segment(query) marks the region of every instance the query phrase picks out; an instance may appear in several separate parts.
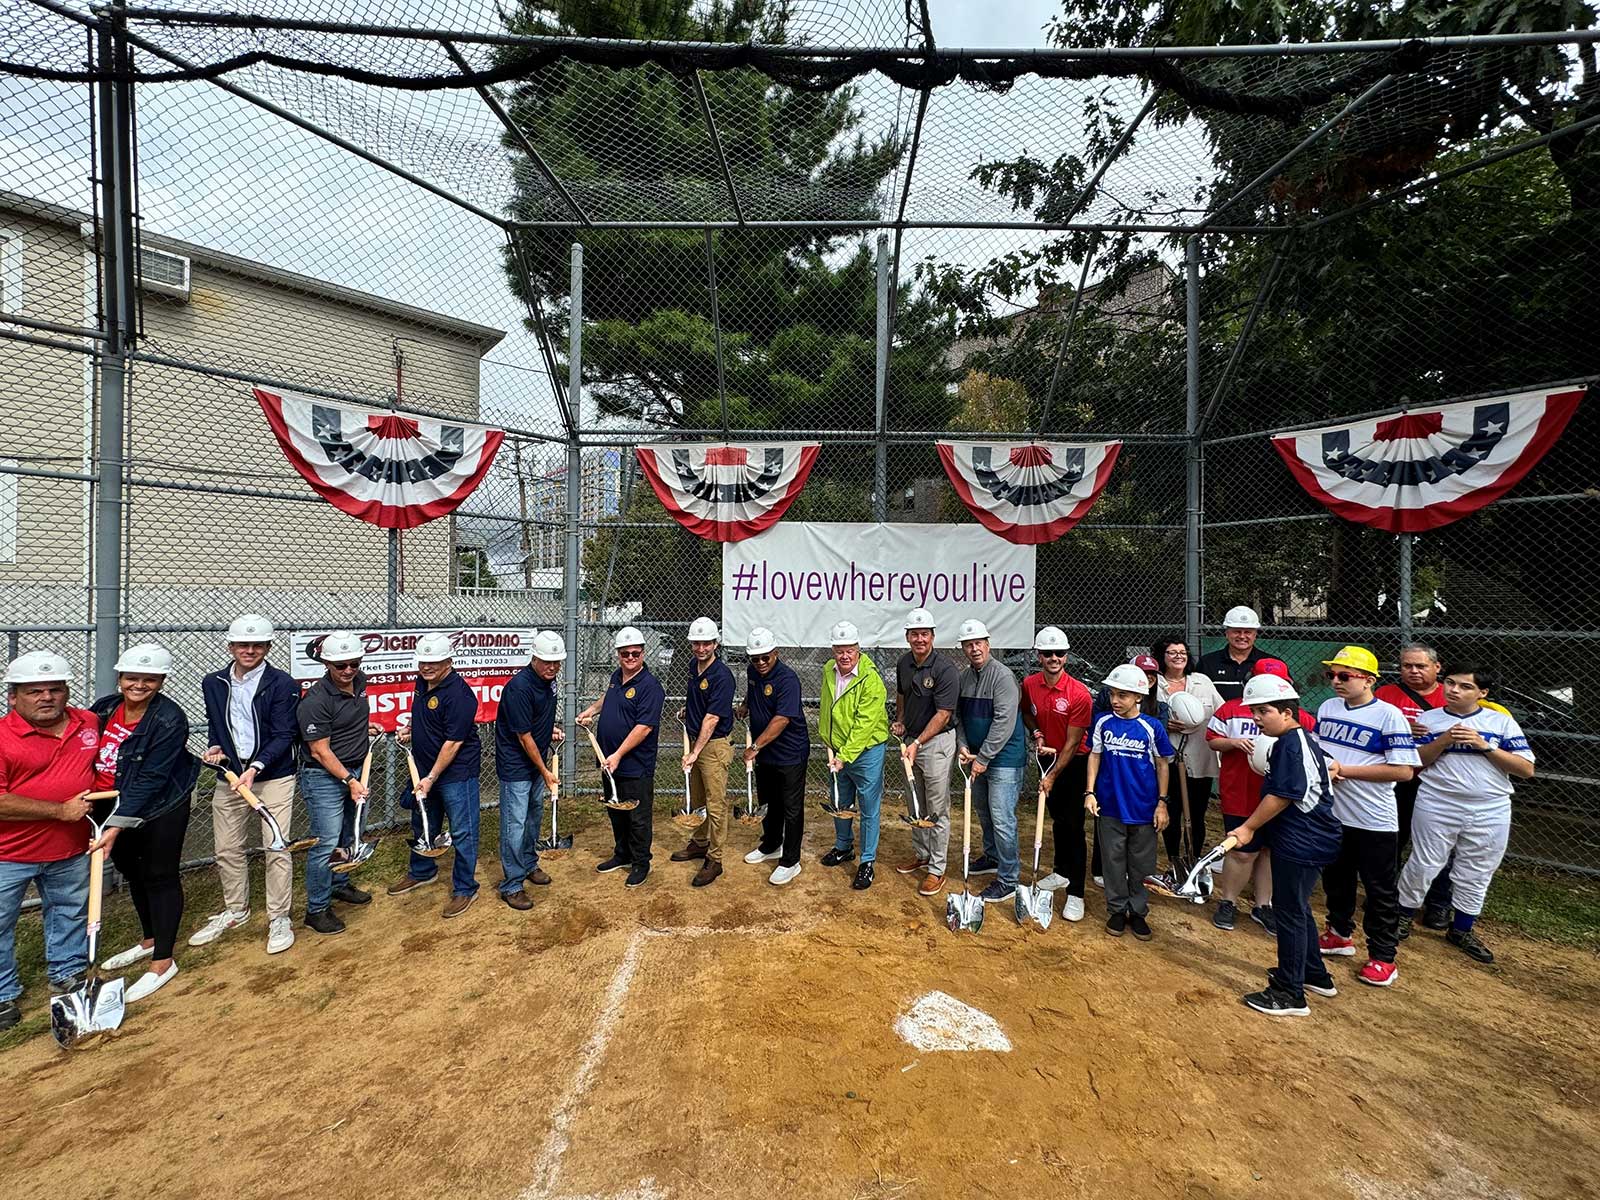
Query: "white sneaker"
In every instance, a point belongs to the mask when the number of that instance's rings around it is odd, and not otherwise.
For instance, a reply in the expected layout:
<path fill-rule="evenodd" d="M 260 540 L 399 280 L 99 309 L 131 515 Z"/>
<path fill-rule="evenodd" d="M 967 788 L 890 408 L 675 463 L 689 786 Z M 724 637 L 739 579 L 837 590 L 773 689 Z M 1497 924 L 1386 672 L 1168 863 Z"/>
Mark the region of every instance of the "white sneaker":
<path fill-rule="evenodd" d="M 290 917 L 284 916 L 273 918 L 270 923 L 266 949 L 267 954 L 276 954 L 287 950 L 295 943 L 295 935 Z"/>
<path fill-rule="evenodd" d="M 1035 887 L 1041 890 L 1053 892 L 1067 885 L 1069 880 L 1058 873 L 1052 872 L 1036 882 Z"/>
<path fill-rule="evenodd" d="M 152 971 L 145 972 L 126 992 L 124 998 L 125 1002 L 132 1003 L 147 997 L 169 982 L 178 972 L 177 964 L 173 961 L 164 973 L 158 974 Z"/>
<path fill-rule="evenodd" d="M 153 947 L 147 947 L 137 944 L 130 948 L 105 960 L 101 965 L 103 970 L 115 972 L 124 970 L 153 955 Z"/>
<path fill-rule="evenodd" d="M 1104 889 L 1104 879 L 1103 875 L 1095 875 L 1092 878 L 1094 884 L 1097 888 Z"/>
<path fill-rule="evenodd" d="M 1085 910 L 1083 898 L 1068 895 L 1064 901 L 1063 914 L 1068 921 L 1077 922 L 1084 918 Z"/>
<path fill-rule="evenodd" d="M 795 879 L 801 872 L 801 865 L 797 863 L 791 866 L 779 866 L 772 874 L 769 881 L 773 886 L 783 886 Z"/>
<path fill-rule="evenodd" d="M 767 853 L 761 852 L 758 847 L 745 855 L 743 861 L 748 864 L 754 865 L 770 861 L 775 861 L 781 858 L 781 850 Z"/>
<path fill-rule="evenodd" d="M 1209 864 L 1207 870 L 1212 874 L 1221 874 L 1224 864 L 1220 859 Z"/>
<path fill-rule="evenodd" d="M 217 939 L 223 933 L 244 924 L 249 919 L 249 910 L 234 912 L 227 909 L 211 918 L 189 938 L 188 945 L 193 946 L 203 946 Z"/>

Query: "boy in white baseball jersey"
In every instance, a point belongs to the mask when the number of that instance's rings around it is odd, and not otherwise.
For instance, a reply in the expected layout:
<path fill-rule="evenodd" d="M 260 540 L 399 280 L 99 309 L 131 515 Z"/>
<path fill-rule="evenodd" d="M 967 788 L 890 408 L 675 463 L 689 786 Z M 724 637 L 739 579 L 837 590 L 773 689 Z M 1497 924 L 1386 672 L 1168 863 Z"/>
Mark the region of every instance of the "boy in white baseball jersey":
<path fill-rule="evenodd" d="M 1364 928 L 1368 958 L 1357 978 L 1372 986 L 1390 986 L 1397 978 L 1395 955 L 1399 932 L 1397 885 L 1399 826 L 1395 784 L 1411 777 L 1420 762 L 1408 721 L 1397 707 L 1376 699 L 1372 691 L 1379 675 L 1376 657 L 1367 648 L 1346 645 L 1332 660 L 1324 660 L 1335 695 L 1318 708 L 1316 733 L 1329 762 L 1334 811 L 1343 828 L 1338 858 L 1323 871 L 1329 921 L 1318 943 L 1323 956 L 1354 956 L 1353 939 L 1358 877 L 1365 892 Z"/>
<path fill-rule="evenodd" d="M 1414 915 L 1436 877 L 1455 856 L 1450 871 L 1456 913 L 1446 939 L 1479 962 L 1493 962 L 1493 955 L 1472 929 L 1490 883 L 1506 851 L 1511 814 L 1512 778 L 1532 778 L 1535 760 L 1522 729 L 1510 714 L 1485 705 L 1494 677 L 1482 667 L 1452 667 L 1444 679 L 1445 707 L 1421 713 L 1416 720 L 1425 730 L 1418 743 L 1423 766 L 1413 820 L 1413 850 L 1400 876 L 1400 939 L 1409 936 Z"/>

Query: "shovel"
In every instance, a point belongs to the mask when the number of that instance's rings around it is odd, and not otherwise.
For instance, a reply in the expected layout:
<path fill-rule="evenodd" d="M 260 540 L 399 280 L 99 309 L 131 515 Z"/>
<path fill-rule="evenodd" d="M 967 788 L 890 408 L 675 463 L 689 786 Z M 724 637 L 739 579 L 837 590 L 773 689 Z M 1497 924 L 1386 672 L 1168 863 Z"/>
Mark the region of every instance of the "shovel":
<path fill-rule="evenodd" d="M 1199 881 L 1206 873 L 1211 864 L 1220 860 L 1237 845 L 1237 839 L 1230 835 L 1220 844 L 1197 862 L 1175 893 L 1177 898 L 1189 900 L 1197 904 L 1204 904 L 1210 892 L 1210 880 L 1206 880 L 1203 889 Z"/>
<path fill-rule="evenodd" d="M 675 813 L 672 819 L 674 823 L 685 829 L 697 830 L 705 820 L 706 808 L 691 810 L 692 799 L 691 774 L 689 767 L 685 767 L 683 771 L 685 796 L 684 809 L 679 813 Z M 690 748 L 690 738 L 688 728 L 683 726 L 685 753 Z"/>
<path fill-rule="evenodd" d="M 1188 735 L 1183 733 L 1178 739 L 1174 761 L 1181 803 L 1181 821 L 1179 853 L 1162 873 L 1145 876 L 1144 884 L 1148 890 L 1170 898 L 1185 899 L 1190 898 L 1180 893 L 1195 853 L 1190 832 L 1189 806 L 1185 773 L 1182 769 L 1183 751 Z M 1207 874 L 1195 880 L 1203 901 L 1211 892 L 1211 880 Z"/>
<path fill-rule="evenodd" d="M 557 809 L 560 787 L 559 780 L 560 760 L 558 754 L 551 759 L 551 770 L 557 780 L 550 786 L 551 830 L 550 838 L 537 841 L 536 848 L 540 854 L 553 859 L 563 857 L 573 846 L 573 835 L 559 835 L 557 828 Z"/>
<path fill-rule="evenodd" d="M 962 765 L 964 779 L 963 818 L 963 887 L 961 895 L 951 894 L 947 897 L 946 923 L 953 933 L 965 930 L 976 933 L 981 930 L 984 908 L 982 900 L 968 891 L 968 881 L 970 862 L 971 828 L 971 777 Z"/>
<path fill-rule="evenodd" d="M 97 950 L 101 916 L 105 850 L 102 846 L 91 854 L 87 922 L 89 968 L 85 982 L 75 990 L 52 997 L 50 1008 L 51 1032 L 59 1046 L 65 1049 L 85 1049 L 120 1026 L 125 1015 L 124 980 L 103 981 L 99 974 Z M 97 824 L 89 817 L 93 840 L 98 840 L 117 809 L 115 803 L 105 823 Z M 92 800 L 117 797 L 117 791 L 88 793 L 85 799 Z"/>
<path fill-rule="evenodd" d="M 1038 873 L 1040 853 L 1042 844 L 1042 831 L 1046 802 L 1046 790 L 1041 787 L 1038 797 L 1033 848 L 1033 883 L 1028 886 L 1018 885 L 1015 897 L 1015 915 L 1019 925 L 1025 925 L 1030 918 L 1038 925 L 1041 931 L 1048 930 L 1054 914 L 1052 893 L 1038 887 Z"/>
<path fill-rule="evenodd" d="M 451 847 L 452 840 L 448 831 L 442 830 L 436 835 L 432 834 L 428 808 L 428 797 L 418 797 L 415 791 L 421 779 L 413 756 L 408 745 L 405 752 L 411 784 L 411 798 L 420 818 L 422 832 L 412 846 L 412 850 L 419 855 L 428 858 L 439 858 Z"/>
<path fill-rule="evenodd" d="M 835 750 L 831 743 L 824 739 L 830 750 L 830 762 L 829 767 L 831 791 L 831 802 L 825 802 L 820 806 L 823 812 L 836 819 L 851 821 L 857 819 L 857 813 L 854 807 L 845 807 L 840 804 L 837 785 L 838 779 L 838 773 L 832 769 L 832 760 Z"/>
<path fill-rule="evenodd" d="M 920 807 L 915 782 L 913 765 L 905 755 L 905 744 L 901 742 L 901 760 L 907 782 L 911 811 L 910 815 L 901 814 L 901 822 L 915 828 L 934 828 L 936 824 L 934 820 L 924 814 Z"/>
<path fill-rule="evenodd" d="M 735 808 L 735 816 L 739 821 L 749 824 L 762 822 L 767 814 L 768 808 L 766 804 L 755 806 L 753 798 L 753 778 L 754 762 L 748 760 L 745 764 L 746 778 L 746 806 Z M 753 749 L 753 736 L 747 726 L 746 741 L 746 751 Z"/>
<path fill-rule="evenodd" d="M 603 776 L 603 781 L 609 784 L 609 798 L 602 801 L 607 808 L 619 811 L 632 811 L 638 807 L 638 801 L 621 801 L 615 778 L 605 764 L 605 758 L 592 727 L 586 727 L 588 738 Z M 603 786 L 603 796 L 606 790 Z"/>
<path fill-rule="evenodd" d="M 376 843 L 363 841 L 363 820 L 366 803 L 365 799 L 355 803 L 352 845 L 345 849 L 346 858 L 330 865 L 332 873 L 342 875 L 352 872 L 372 857 L 376 849 Z M 372 757 L 370 747 L 360 773 L 360 781 L 365 789 L 369 779 Z"/>
<path fill-rule="evenodd" d="M 251 788 L 239 786 L 240 776 L 224 762 L 215 766 L 232 787 L 236 788 L 250 807 L 258 813 L 267 826 L 269 839 L 266 849 L 280 852 L 297 853 L 305 851 L 317 844 L 318 838 L 310 836 L 288 841 L 274 816 L 261 802 Z"/>

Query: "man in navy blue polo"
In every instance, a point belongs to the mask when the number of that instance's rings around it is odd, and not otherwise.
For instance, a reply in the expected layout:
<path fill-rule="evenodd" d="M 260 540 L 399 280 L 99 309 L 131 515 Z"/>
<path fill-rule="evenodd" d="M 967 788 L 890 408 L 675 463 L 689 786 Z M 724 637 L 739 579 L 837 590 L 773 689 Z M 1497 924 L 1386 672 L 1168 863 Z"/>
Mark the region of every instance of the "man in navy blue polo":
<path fill-rule="evenodd" d="M 775 637 L 770 629 L 756 627 L 749 633 L 746 701 L 737 714 L 746 718 L 754 742 L 744 753 L 745 764 L 753 764 L 756 795 L 767 810 L 758 847 L 747 854 L 744 861 L 752 865 L 775 860 L 779 861 L 768 882 L 778 887 L 788 884 L 801 872 L 800 849 L 803 835 L 806 770 L 810 751 L 809 736 L 801 704 L 802 687 L 795 671 L 780 660 Z"/>
<path fill-rule="evenodd" d="M 608 809 L 614 840 L 614 854 L 596 867 L 601 874 L 629 867 L 626 886 L 637 887 L 648 878 L 653 828 L 653 784 L 665 692 L 644 661 L 644 636 L 639 629 L 629 626 L 620 629 L 613 640 L 619 664 L 601 698 L 579 715 L 576 721 L 586 726 L 596 723 L 596 736 L 605 757 L 602 765 L 615 784 L 616 800 L 637 802 L 632 810 Z"/>
<path fill-rule="evenodd" d="M 415 804 L 429 803 L 436 792 L 449 823 L 453 850 L 452 895 L 441 913 L 446 919 L 460 915 L 475 901 L 478 887 L 475 875 L 480 813 L 480 747 L 476 730 L 477 699 L 470 687 L 453 668 L 450 635 L 430 632 L 417 640 L 418 682 L 413 696 L 410 727 L 400 730 L 399 738 L 410 743 L 420 777 L 415 789 Z M 407 874 L 386 890 L 391 895 L 400 895 L 432 882 L 438 875 L 437 862 L 412 850 Z M 413 809 L 413 842 L 421 836 L 420 815 Z"/>
<path fill-rule="evenodd" d="M 500 788 L 500 857 L 504 876 L 498 888 L 500 898 L 511 908 L 524 912 L 533 906 L 523 884 L 550 885 L 551 877 L 539 867 L 537 850 L 546 790 L 555 788 L 557 780 L 551 755 L 552 743 L 562 739 L 555 725 L 558 697 L 556 680 L 567 652 L 561 635 L 546 630 L 535 635 L 532 660 L 509 681 L 501 693 L 496 721 L 495 742 L 496 770 Z"/>

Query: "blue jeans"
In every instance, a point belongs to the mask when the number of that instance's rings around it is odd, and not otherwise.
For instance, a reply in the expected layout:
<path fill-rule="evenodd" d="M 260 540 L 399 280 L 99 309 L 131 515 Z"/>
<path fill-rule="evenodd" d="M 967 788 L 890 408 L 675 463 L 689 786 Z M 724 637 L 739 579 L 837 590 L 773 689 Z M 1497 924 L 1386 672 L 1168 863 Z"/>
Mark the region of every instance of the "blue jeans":
<path fill-rule="evenodd" d="M 991 764 L 982 774 L 974 777 L 972 784 L 973 805 L 980 822 L 986 854 L 993 856 L 998 863 L 998 880 L 1005 886 L 1016 886 L 1019 875 L 1019 856 L 1017 814 L 1017 802 L 1023 771 L 1022 767 L 999 767 Z"/>
<path fill-rule="evenodd" d="M 839 804 L 844 807 L 853 806 L 857 809 L 861 835 L 860 863 L 866 864 L 875 860 L 879 836 L 885 744 L 881 743 L 864 751 L 853 761 L 845 764 L 837 776 Z M 835 848 L 845 852 L 851 849 L 856 822 L 835 818 L 836 837 Z"/>
<path fill-rule="evenodd" d="M 499 850 L 504 878 L 498 887 L 502 895 L 521 891 L 524 881 L 538 866 L 537 844 L 541 830 L 546 786 L 542 777 L 536 780 L 500 780 Z"/>
<path fill-rule="evenodd" d="M 88 970 L 87 917 L 90 863 L 88 855 L 78 854 L 67 859 L 44 863 L 0 862 L 0 1001 L 16 1000 L 24 992 L 15 962 L 15 929 L 27 883 L 35 881 L 42 897 L 46 956 L 50 981 L 60 982 Z"/>
<path fill-rule="evenodd" d="M 475 878 L 477 846 L 480 822 L 480 787 L 478 777 L 450 782 L 439 782 L 434 785 L 428 801 L 439 801 L 448 821 L 454 858 L 452 870 L 452 894 L 457 895 L 475 895 L 479 886 Z M 413 879 L 430 880 L 438 874 L 437 860 L 417 854 L 413 848 L 410 855 L 409 874 Z M 413 842 L 421 837 L 422 823 L 416 806 L 412 810 Z M 440 831 L 436 824 L 430 831 L 436 837 Z M 437 809 L 430 806 L 430 823 Z"/>
<path fill-rule="evenodd" d="M 311 831 L 319 840 L 308 852 L 305 876 L 308 915 L 323 912 L 330 908 L 333 883 L 330 861 L 333 851 L 340 846 L 350 847 L 354 839 L 353 827 L 355 806 L 345 785 L 320 766 L 306 765 L 300 770 L 299 783 L 309 814 Z"/>

